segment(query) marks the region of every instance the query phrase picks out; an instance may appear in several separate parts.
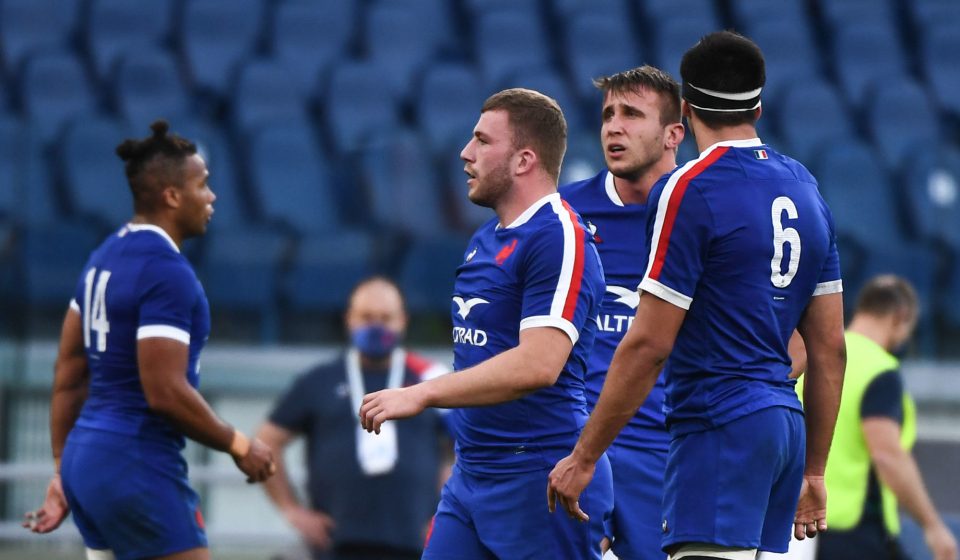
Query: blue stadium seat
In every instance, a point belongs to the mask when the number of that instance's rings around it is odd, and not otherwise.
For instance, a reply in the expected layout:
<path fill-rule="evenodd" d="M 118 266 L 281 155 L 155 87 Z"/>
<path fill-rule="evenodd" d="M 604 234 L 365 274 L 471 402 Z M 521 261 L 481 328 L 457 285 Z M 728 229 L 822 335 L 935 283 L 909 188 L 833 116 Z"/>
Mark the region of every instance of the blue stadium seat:
<path fill-rule="evenodd" d="M 810 27 L 806 19 L 808 15 L 804 0 L 781 0 L 774 2 L 766 0 L 730 0 L 731 15 L 736 28 L 756 40 L 754 35 L 768 25 L 788 23 L 804 28 Z"/>
<path fill-rule="evenodd" d="M 290 248 L 290 240 L 277 230 L 249 227 L 235 230 L 219 230 L 209 232 L 204 239 L 203 255 L 197 271 L 211 305 L 214 309 L 223 308 L 228 310 L 254 312 L 263 315 L 269 314 L 274 310 L 278 294 L 280 270 L 286 259 Z"/>
<path fill-rule="evenodd" d="M 594 15 L 600 15 L 619 20 L 624 24 L 629 26 L 633 24 L 628 0 L 552 0 L 554 11 L 558 19 L 569 21 Z"/>
<path fill-rule="evenodd" d="M 573 131 L 568 137 L 568 143 L 561 170 L 559 182 L 561 185 L 591 177 L 597 174 L 605 165 L 601 146 L 599 142 L 599 135 L 582 131 Z"/>
<path fill-rule="evenodd" d="M 873 22 L 858 23 L 854 22 L 839 29 L 835 35 L 832 51 L 832 59 L 835 65 L 835 72 L 844 97 L 857 109 L 864 106 L 871 88 L 882 82 L 894 82 L 905 78 L 907 71 L 905 56 L 896 30 L 890 25 Z"/>
<path fill-rule="evenodd" d="M 23 137 L 26 132 L 26 128 L 20 120 L 10 115 L 0 113 L 0 185 L 4 185 L 0 190 L 0 220 L 12 221 L 20 209 L 22 193 L 25 186 L 22 175 L 22 162 L 26 159 Z"/>
<path fill-rule="evenodd" d="M 125 176 L 123 162 L 115 153 L 116 146 L 124 139 L 132 135 L 119 121 L 104 117 L 88 117 L 76 120 L 69 129 L 64 140 L 60 163 L 64 173 L 65 183 L 72 208 L 79 217 L 94 219 L 96 223 L 109 230 L 118 228 L 132 217 L 132 197 Z"/>
<path fill-rule="evenodd" d="M 198 152 L 204 159 L 210 175 L 208 183 L 216 196 L 214 207 L 215 213 L 209 225 L 210 230 L 235 229 L 242 227 L 250 222 L 249 204 L 239 186 L 233 153 L 223 134 L 216 128 L 201 121 L 190 118 L 182 118 L 170 121 L 172 131 L 194 142 L 197 146 Z M 142 126 L 133 130 L 134 136 L 145 136 L 147 129 Z"/>
<path fill-rule="evenodd" d="M 777 127 L 784 142 L 787 154 L 808 166 L 814 161 L 820 150 L 850 141 L 856 136 L 848 111 L 833 86 L 823 80 L 813 80 L 806 83 L 800 83 L 785 91 L 783 96 L 779 101 L 781 108 L 777 121 Z"/>
<path fill-rule="evenodd" d="M 247 160 L 249 165 L 248 174 L 256 207 L 260 210 L 265 219 L 291 227 L 299 233 L 321 233 L 336 230 L 341 223 L 327 169 L 312 130 L 303 124 L 292 123 L 266 126 L 251 139 Z"/>
<path fill-rule="evenodd" d="M 960 59 L 955 54 L 960 51 L 960 14 L 956 19 L 932 24 L 927 27 L 927 32 L 921 36 L 921 65 L 928 84 L 939 107 L 956 117 L 960 117 L 960 97 L 957 93 L 960 89 Z M 960 12 L 960 2 L 954 4 Z"/>
<path fill-rule="evenodd" d="M 644 0 L 644 7 L 645 21 L 650 22 L 651 30 L 656 32 L 658 27 L 663 24 L 677 18 L 683 19 L 694 18 L 705 19 L 709 21 L 710 32 L 722 29 L 716 10 L 716 2 L 712 0 Z M 694 45 L 695 41 L 688 46 Z M 679 66 L 679 59 L 676 64 Z"/>
<path fill-rule="evenodd" d="M 441 192 L 433 170 L 432 160 L 419 136 L 409 131 L 398 131 L 383 146 L 364 152 L 361 162 L 361 172 L 370 203 L 370 215 L 378 226 L 416 237 L 440 236 L 447 228 L 445 221 L 446 213 L 442 205 Z"/>
<path fill-rule="evenodd" d="M 499 11 L 479 15 L 474 34 L 474 49 L 487 84 L 501 84 L 510 76 L 526 69 L 546 66 L 550 64 L 550 50 L 545 36 L 541 19 L 533 10 L 517 10 Z"/>
<path fill-rule="evenodd" d="M 472 66 L 454 63 L 439 63 L 431 66 L 426 71 L 420 85 L 417 108 L 419 128 L 431 152 L 436 155 L 461 148 L 470 139 L 472 128 L 477 122 L 482 104 L 486 96 L 479 76 Z"/>
<path fill-rule="evenodd" d="M 655 65 L 671 74 L 675 79 L 680 80 L 680 64 L 683 54 L 700 40 L 703 36 L 715 31 L 722 29 L 711 16 L 706 15 L 711 12 L 680 12 L 655 26 L 653 30 L 653 51 L 650 58 L 655 61 Z"/>
<path fill-rule="evenodd" d="M 121 55 L 125 53 L 139 53 L 143 50 L 160 46 L 169 34 L 173 12 L 171 0 L 153 0 L 149 2 L 131 2 L 127 0 L 91 0 L 86 23 L 86 45 L 92 61 L 95 74 L 102 80 L 106 78 Z"/>
<path fill-rule="evenodd" d="M 873 22 L 883 25 L 890 25 L 896 22 L 898 6 L 896 0 L 820 0 L 818 4 L 825 23 L 829 29 L 836 30 L 852 22 Z"/>
<path fill-rule="evenodd" d="M 374 145 L 383 138 L 382 132 L 396 127 L 399 122 L 397 101 L 388 88 L 383 87 L 380 66 L 367 62 L 346 62 L 334 69 L 331 77 L 323 109 L 323 115 L 327 122 L 331 143 L 340 154 L 352 152 L 366 146 Z"/>
<path fill-rule="evenodd" d="M 457 267 L 463 263 L 467 248 L 467 240 L 455 236 L 419 240 L 410 245 L 400 269 L 399 282 L 400 288 L 406 296 L 409 309 L 414 313 L 433 313 L 445 315 L 449 313 L 451 308 L 455 275 Z"/>
<path fill-rule="evenodd" d="M 639 66 L 644 60 L 644 56 L 632 31 L 632 26 L 627 19 L 605 12 L 598 11 L 585 13 L 574 19 L 568 19 L 565 37 L 566 49 L 566 59 L 569 65 L 569 73 L 573 81 L 574 89 L 582 102 L 595 105 L 600 103 L 601 96 L 593 84 L 594 79 Z"/>
<path fill-rule="evenodd" d="M 463 3 L 469 16 L 474 17 L 496 11 L 521 10 L 527 10 L 532 2 L 518 2 L 515 0 L 465 0 Z"/>
<path fill-rule="evenodd" d="M 15 245 L 16 241 L 15 230 L 12 223 L 0 218 L 0 312 L 4 313 L 6 320 L 0 323 L 0 336 L 9 336 L 9 332 L 4 332 L 13 326 L 8 318 L 13 316 L 14 311 L 7 308 L 17 305 L 15 301 L 19 296 L 17 288 L 17 274 L 19 270 L 15 261 Z"/>
<path fill-rule="evenodd" d="M 953 254 L 960 256 L 960 150 L 953 146 L 934 147 L 922 145 L 910 154 L 909 165 L 905 169 L 904 192 L 903 201 L 908 214 L 910 229 L 917 238 L 930 242 L 938 242 L 950 249 Z"/>
<path fill-rule="evenodd" d="M 51 223 L 27 225 L 21 230 L 22 236 L 18 254 L 19 266 L 22 273 L 19 284 L 18 294 L 23 304 L 38 308 L 57 310 L 66 310 L 68 303 L 74 296 L 83 267 L 91 252 L 103 239 L 102 232 L 88 222 L 59 220 Z"/>
<path fill-rule="evenodd" d="M 870 133 L 880 152 L 881 158 L 889 170 L 898 171 L 905 166 L 908 154 L 916 146 L 923 146 L 933 150 L 938 144 L 940 137 L 937 115 L 925 91 L 913 80 L 900 80 L 893 82 L 886 82 L 875 88 L 868 102 L 867 124 Z"/>
<path fill-rule="evenodd" d="M 960 328 L 960 298 L 956 298 L 956 294 L 960 293 L 960 259 L 955 259 L 950 273 L 947 285 L 943 291 L 944 295 L 940 301 L 944 315 L 951 325 L 955 328 Z M 960 523 L 956 523 L 952 526 L 955 533 L 960 539 Z"/>
<path fill-rule="evenodd" d="M 910 14 L 919 37 L 932 25 L 960 25 L 960 4 L 952 0 L 915 0 L 906 3 L 907 10 Z"/>
<path fill-rule="evenodd" d="M 766 65 L 766 82 L 764 90 L 764 97 L 775 101 L 769 105 L 776 110 L 785 109 L 790 106 L 778 102 L 790 88 L 822 77 L 819 55 L 814 45 L 812 31 L 805 18 L 797 20 L 786 19 L 767 22 L 755 29 L 750 36 L 762 49 Z M 780 5 L 770 1 L 769 5 Z"/>
<path fill-rule="evenodd" d="M 500 85 L 499 89 L 511 87 L 522 87 L 538 91 L 555 99 L 561 108 L 570 127 L 577 128 L 585 124 L 585 121 L 589 120 L 591 124 L 596 122 L 597 107 L 599 103 L 589 108 L 594 112 L 590 113 L 592 118 L 586 119 L 578 96 L 574 93 L 564 76 L 555 71 L 549 66 L 543 66 L 537 67 L 531 66 L 510 74 Z"/>
<path fill-rule="evenodd" d="M 80 115 L 93 112 L 96 107 L 96 101 L 91 87 L 83 68 L 75 55 L 63 52 L 38 55 L 27 61 L 21 79 L 21 96 L 26 114 L 38 131 L 42 140 L 47 143 L 68 122 Z"/>
<path fill-rule="evenodd" d="M 235 0 L 229 3 L 218 0 L 194 0 L 185 3 L 182 18 L 182 42 L 181 47 L 192 82 L 201 88 L 218 96 L 224 96 L 228 91 L 232 77 L 239 63 L 254 51 L 260 38 L 261 24 L 264 19 L 264 10 L 261 0 Z"/>
<path fill-rule="evenodd" d="M 333 313 L 340 311 L 356 283 L 372 274 L 375 269 L 376 243 L 373 235 L 365 231 L 344 231 L 307 237 L 300 242 L 290 271 L 285 275 L 283 286 L 284 301 L 292 308 L 301 311 L 315 311 Z"/>
<path fill-rule="evenodd" d="M 239 71 L 232 93 L 232 115 L 235 129 L 242 133 L 252 131 L 262 126 L 286 123 L 302 123 L 308 121 L 308 117 L 305 97 L 298 87 L 288 87 L 292 80 L 291 73 L 280 63 L 264 59 L 257 59 L 246 63 Z"/>
<path fill-rule="evenodd" d="M 160 117 L 172 122 L 188 114 L 191 107 L 191 99 L 175 61 L 170 53 L 160 50 L 149 50 L 133 53 L 125 56 L 119 61 L 114 82 L 113 93 L 119 113 L 133 130 L 143 130 Z"/>
<path fill-rule="evenodd" d="M 425 25 L 418 14 L 402 7 L 389 4 L 377 4 L 369 9 L 366 18 L 365 44 L 368 58 L 383 68 L 382 78 L 399 99 L 407 99 L 411 93 L 411 86 L 426 64 L 438 49 L 439 37 L 430 37 L 424 30 L 434 28 L 433 24 Z"/>
<path fill-rule="evenodd" d="M 287 67 L 296 83 L 304 94 L 312 92 L 321 77 L 325 77 L 326 71 L 343 56 L 354 32 L 357 2 L 318 2 L 311 0 L 288 0 L 277 5 L 270 36 L 270 43 L 275 59 Z"/>
<path fill-rule="evenodd" d="M 0 53 L 7 75 L 17 74 L 24 59 L 30 54 L 62 48 L 68 45 L 70 34 L 75 25 L 79 2 L 72 0 L 5 0 L 0 3 Z"/>
<path fill-rule="evenodd" d="M 429 22 L 429 25 L 421 25 L 421 30 L 420 40 L 445 52 L 458 52 L 464 48 L 455 17 L 455 4 L 446 0 L 376 0 L 371 3 L 371 7 L 389 6 L 399 8 L 411 14 L 421 22 Z"/>

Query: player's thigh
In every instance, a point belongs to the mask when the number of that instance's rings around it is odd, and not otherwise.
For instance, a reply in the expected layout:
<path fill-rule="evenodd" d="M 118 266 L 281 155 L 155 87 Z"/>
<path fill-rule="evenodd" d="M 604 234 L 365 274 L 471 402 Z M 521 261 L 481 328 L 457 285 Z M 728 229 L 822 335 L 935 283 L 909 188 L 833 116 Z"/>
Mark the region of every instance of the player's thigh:
<path fill-rule="evenodd" d="M 789 549 L 793 531 L 793 524 L 802 483 L 805 464 L 805 449 L 806 443 L 804 419 L 799 411 L 778 407 L 775 411 L 780 413 L 779 424 L 784 434 L 780 440 L 781 446 L 782 467 L 772 486 L 765 516 L 760 549 L 780 553 L 785 552 Z"/>
<path fill-rule="evenodd" d="M 673 439 L 667 463 L 664 491 L 664 547 L 685 543 L 708 543 L 726 547 L 750 549 L 760 547 L 767 509 L 774 485 L 802 449 L 790 449 L 794 439 L 790 434 L 792 411 L 783 407 L 771 407 L 747 415 L 717 428 L 683 435 Z"/>
<path fill-rule="evenodd" d="M 609 454 L 613 477 L 614 499 L 613 524 L 613 549 L 619 560 L 653 560 L 665 558 L 666 554 L 661 551 L 663 485 L 667 451 L 648 449 L 636 449 L 616 446 Z"/>
<path fill-rule="evenodd" d="M 205 547 L 207 543 L 198 506 L 198 495 L 188 486 L 185 463 L 176 451 L 128 438 L 98 434 L 77 444 L 78 451 L 64 470 L 65 484 L 104 542 L 90 548 L 110 548 L 118 559 L 159 557 Z"/>
<path fill-rule="evenodd" d="M 481 543 L 470 510 L 470 503 L 473 497 L 473 488 L 469 480 L 464 480 L 465 475 L 456 465 L 451 476 L 443 487 L 441 498 L 428 535 L 423 555 L 423 560 L 496 560 L 496 556 Z"/>
<path fill-rule="evenodd" d="M 546 509 L 546 494 L 548 469 L 502 477 L 484 479 L 481 489 L 485 499 L 477 503 L 474 517 L 480 539 L 498 558 L 527 559 L 538 559 L 542 558 L 580 560 L 599 559 L 601 542 L 611 515 L 613 499 L 612 479 L 605 455 L 598 464 L 594 479 L 580 497 L 580 506 L 591 518 L 586 524 L 572 519 L 561 509 L 551 515 Z"/>

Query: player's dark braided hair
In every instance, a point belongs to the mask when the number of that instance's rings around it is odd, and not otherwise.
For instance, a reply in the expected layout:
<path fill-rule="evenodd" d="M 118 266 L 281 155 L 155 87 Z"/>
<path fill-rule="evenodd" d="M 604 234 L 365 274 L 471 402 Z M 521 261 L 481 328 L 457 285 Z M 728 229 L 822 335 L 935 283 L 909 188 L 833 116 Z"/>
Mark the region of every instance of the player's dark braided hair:
<path fill-rule="evenodd" d="M 136 212 L 147 211 L 155 204 L 157 197 L 164 187 L 182 185 L 182 166 L 184 159 L 197 153 L 197 148 L 194 143 L 175 134 L 169 134 L 169 124 L 164 120 L 157 120 L 151 124 L 152 135 L 143 139 L 125 139 L 116 149 L 116 153 L 125 163 L 125 171 L 134 199 L 134 208 Z"/>

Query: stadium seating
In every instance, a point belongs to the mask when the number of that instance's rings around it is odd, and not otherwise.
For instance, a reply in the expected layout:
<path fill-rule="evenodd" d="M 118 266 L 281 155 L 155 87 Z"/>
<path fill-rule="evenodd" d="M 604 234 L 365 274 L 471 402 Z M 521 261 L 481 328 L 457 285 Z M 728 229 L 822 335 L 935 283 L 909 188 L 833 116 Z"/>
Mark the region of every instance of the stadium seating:
<path fill-rule="evenodd" d="M 594 79 L 638 66 L 644 61 L 644 56 L 633 33 L 630 21 L 606 12 L 592 11 L 568 20 L 564 38 L 566 57 L 569 67 L 569 75 L 575 91 L 581 103 L 598 104 L 601 97 L 593 84 Z"/>
<path fill-rule="evenodd" d="M 40 54 L 30 58 L 25 64 L 21 79 L 20 95 L 26 114 L 44 142 L 48 142 L 71 120 L 82 114 L 91 113 L 96 110 L 96 98 L 92 87 L 78 58 L 72 53 L 62 51 L 45 54 Z"/>
<path fill-rule="evenodd" d="M 34 306 L 38 309 L 52 310 L 59 314 L 64 312 L 70 299 L 74 297 L 77 283 L 89 254 L 103 239 L 102 232 L 85 222 L 59 220 L 51 223 L 26 225 L 21 231 L 21 240 L 17 256 L 21 274 L 18 280 L 18 294 L 23 305 Z"/>
<path fill-rule="evenodd" d="M 146 50 L 122 57 L 118 63 L 112 93 L 118 112 L 133 130 L 143 130 L 156 119 L 163 118 L 173 122 L 187 115 L 191 108 L 190 93 L 186 88 L 181 75 L 172 56 L 168 52 L 161 50 Z"/>
<path fill-rule="evenodd" d="M 76 120 L 65 135 L 60 164 L 64 176 L 70 204 L 77 216 L 92 220 L 105 230 L 113 230 L 127 222 L 132 215 L 132 198 L 129 187 L 125 179 L 123 162 L 115 153 L 115 149 L 122 139 L 130 136 L 130 132 L 118 120 L 102 117 L 87 117 Z"/>
<path fill-rule="evenodd" d="M 818 4 L 826 25 L 831 29 L 837 29 L 851 22 L 873 22 L 883 25 L 892 25 L 896 20 L 898 7 L 896 0 L 819 0 Z"/>
<path fill-rule="evenodd" d="M 353 286 L 360 280 L 372 274 L 375 270 L 376 244 L 372 234 L 365 231 L 344 231 L 308 237 L 300 242 L 291 269 L 283 281 L 283 296 L 286 304 L 299 312 L 312 311 L 335 313 L 342 309 Z"/>
<path fill-rule="evenodd" d="M 907 154 L 918 146 L 935 149 L 940 139 L 939 128 L 935 112 L 925 91 L 916 82 L 905 80 L 893 82 L 886 82 L 875 88 L 867 104 L 867 124 L 871 135 L 880 152 L 881 159 L 892 171 L 899 171 L 905 166 Z"/>
<path fill-rule="evenodd" d="M 917 0 L 904 3 L 912 19 L 919 36 L 923 31 L 933 25 L 960 25 L 960 4 L 952 0 Z"/>
<path fill-rule="evenodd" d="M 521 87 L 539 91 L 555 99 L 563 112 L 570 128 L 576 129 L 585 125 L 585 118 L 579 98 L 570 87 L 565 77 L 548 66 L 542 67 L 532 67 L 517 71 L 509 75 L 497 89 L 512 87 Z M 597 113 L 593 112 L 591 116 L 595 123 Z M 590 108 L 596 110 L 596 104 Z"/>
<path fill-rule="evenodd" d="M 915 237 L 930 242 L 936 242 L 948 248 L 954 256 L 960 257 L 960 152 L 955 148 L 939 148 L 921 145 L 911 152 L 908 165 L 905 169 L 904 190 L 902 198 L 908 217 L 908 224 Z"/>
<path fill-rule="evenodd" d="M 957 7 L 958 14 L 955 19 L 930 24 L 921 38 L 921 65 L 929 87 L 940 109 L 960 119 L 960 98 L 957 93 L 960 89 L 960 59 L 954 54 L 960 51 L 960 4 L 952 4 Z"/>
<path fill-rule="evenodd" d="M 701 37 L 718 29 L 716 21 L 710 16 L 709 12 L 680 12 L 657 26 L 652 30 L 654 42 L 651 57 L 655 65 L 669 73 L 676 79 L 680 80 L 680 64 L 683 53 L 698 42 Z"/>
<path fill-rule="evenodd" d="M 876 22 L 855 22 L 841 27 L 835 35 L 831 55 L 838 83 L 845 98 L 854 108 L 863 108 L 871 88 L 883 82 L 893 82 L 904 79 L 907 73 L 906 61 L 899 37 L 892 25 Z"/>
<path fill-rule="evenodd" d="M 276 230 L 252 227 L 246 227 L 236 230 L 219 230 L 209 232 L 204 239 L 203 255 L 198 268 L 198 273 L 212 307 L 222 306 L 227 309 L 234 309 L 266 315 L 272 313 L 278 293 L 280 268 L 289 254 L 290 242 L 288 238 Z"/>
<path fill-rule="evenodd" d="M 340 224 L 339 217 L 326 168 L 312 130 L 302 124 L 291 123 L 274 125 L 265 127 L 251 139 L 246 160 L 249 166 L 247 172 L 250 182 L 255 206 L 267 221 L 284 225 L 301 234 L 315 234 L 336 230 Z"/>
<path fill-rule="evenodd" d="M 430 67 L 426 72 L 420 84 L 417 108 L 417 117 L 419 128 L 430 151 L 436 156 L 463 146 L 470 138 L 472 129 L 476 122 L 485 96 L 485 92 L 478 74 L 472 66 L 455 63 L 438 63 Z"/>
<path fill-rule="evenodd" d="M 634 22 L 629 5 L 630 0 L 552 0 L 553 9 L 557 18 L 568 23 L 572 23 L 581 18 L 588 18 L 598 15 L 608 18 L 618 20 L 623 24 L 629 26 Z M 593 36 L 594 40 L 603 40 L 605 37 Z M 610 55 L 616 54 L 611 50 Z M 627 33 L 632 34 L 632 30 Z"/>
<path fill-rule="evenodd" d="M 429 29 L 432 25 L 424 26 L 424 22 L 418 18 L 417 14 L 402 7 L 389 4 L 379 4 L 372 7 L 367 15 L 365 39 L 367 56 L 382 69 L 381 77 L 399 99 L 407 99 L 411 93 L 411 87 L 424 65 L 437 50 L 440 38 L 424 32 L 425 27 Z"/>
<path fill-rule="evenodd" d="M 646 22 L 652 32 L 656 32 L 659 26 L 674 19 L 681 19 L 686 20 L 692 18 L 706 20 L 711 31 L 722 29 L 716 9 L 716 3 L 712 0 L 645 0 L 643 3 Z M 697 42 L 693 41 L 688 47 Z"/>
<path fill-rule="evenodd" d="M 480 16 L 476 24 L 474 46 L 477 59 L 487 84 L 502 84 L 511 76 L 525 71 L 530 68 L 538 68 L 551 64 L 549 48 L 544 31 L 542 21 L 534 11 L 517 9 L 486 13 Z"/>
<path fill-rule="evenodd" d="M 317 2 L 310 0 L 288 0 L 277 5 L 269 38 L 270 49 L 275 58 L 287 68 L 302 93 L 307 94 L 313 91 L 322 75 L 344 55 L 354 32 L 357 2 Z"/>
<path fill-rule="evenodd" d="M 749 35 L 762 49 L 766 65 L 766 83 L 764 87 L 764 98 L 776 100 L 789 92 L 791 88 L 823 77 L 819 61 L 819 55 L 814 45 L 812 31 L 805 23 L 805 17 L 793 20 L 776 20 L 765 23 L 752 31 Z M 790 106 L 780 103 L 774 103 L 764 107 L 765 111 L 772 108 L 775 112 Z M 773 6 L 779 3 L 768 3 Z"/>
<path fill-rule="evenodd" d="M 602 150 L 599 140 L 599 133 L 578 132 L 568 136 L 568 143 L 561 171 L 559 183 L 564 184 L 588 178 L 598 173 L 601 168 L 605 167 Z"/>
<path fill-rule="evenodd" d="M 780 25 L 787 22 L 806 27 L 807 12 L 803 0 L 782 0 L 775 2 L 764 0 L 731 0 L 729 5 L 736 29 L 756 40 L 755 34 L 762 31 L 768 25 Z"/>
<path fill-rule="evenodd" d="M 291 85 L 293 81 L 291 74 L 282 64 L 267 59 L 256 59 L 246 63 L 238 72 L 231 99 L 233 120 L 235 129 L 240 132 L 249 132 L 268 124 L 301 123 L 307 120 L 306 98 L 299 88 Z"/>
<path fill-rule="evenodd" d="M 346 62 L 333 70 L 322 111 L 327 123 L 329 136 L 334 149 L 339 154 L 351 153 L 361 148 L 374 145 L 381 140 L 383 131 L 395 129 L 399 122 L 397 101 L 388 87 L 384 87 L 379 66 L 368 62 Z"/>
<path fill-rule="evenodd" d="M 182 26 L 181 48 L 192 83 L 208 93 L 221 97 L 226 94 L 238 64 L 255 50 L 260 35 L 264 12 L 261 0 L 235 0 L 228 3 L 217 0 L 193 0 L 185 3 L 181 22 Z"/>
<path fill-rule="evenodd" d="M 447 228 L 444 211 L 431 160 L 418 135 L 409 131 L 397 131 L 383 144 L 373 149 L 364 151 L 361 161 L 361 171 L 370 206 L 369 212 L 372 224 L 383 228 L 415 237 L 429 237 L 440 236 Z"/>
<path fill-rule="evenodd" d="M 25 58 L 32 53 L 54 50 L 67 47 L 70 35 L 75 26 L 79 2 L 72 0 L 4 0 L 0 5 L 0 54 L 7 75 L 17 75 Z"/>
<path fill-rule="evenodd" d="M 450 312 L 456 268 L 464 262 L 464 256 L 467 250 L 467 240 L 457 237 L 440 237 L 415 241 L 410 245 L 399 272 L 399 284 L 402 290 L 406 294 L 408 307 L 413 313 L 423 313 L 446 314 Z"/>
<path fill-rule="evenodd" d="M 126 0 L 92 0 L 88 9 L 89 13 L 86 19 L 85 39 L 95 74 L 100 80 L 104 80 L 110 73 L 122 53 L 138 54 L 145 50 L 159 47 L 169 34 L 173 14 L 172 3 L 168 0 L 153 0 L 149 2 L 130 2 Z"/>
<path fill-rule="evenodd" d="M 5 185 L 0 190 L 0 220 L 11 220 L 18 211 L 21 190 L 24 186 L 22 179 L 22 163 L 25 158 L 22 136 L 25 132 L 25 126 L 13 116 L 0 114 L 0 185 Z"/>
<path fill-rule="evenodd" d="M 821 80 L 812 80 L 808 82 L 797 84 L 785 91 L 779 103 L 781 105 L 777 121 L 777 128 L 785 144 L 785 152 L 794 158 L 808 166 L 814 162 L 820 150 L 831 149 L 835 145 L 849 142 L 856 136 L 848 112 L 833 86 Z"/>

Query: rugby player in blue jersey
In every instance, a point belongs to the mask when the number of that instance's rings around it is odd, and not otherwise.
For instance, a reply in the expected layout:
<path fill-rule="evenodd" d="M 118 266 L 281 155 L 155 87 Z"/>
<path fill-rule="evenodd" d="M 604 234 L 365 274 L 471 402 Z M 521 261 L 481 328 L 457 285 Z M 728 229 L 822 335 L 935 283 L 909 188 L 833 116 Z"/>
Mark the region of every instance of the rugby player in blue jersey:
<path fill-rule="evenodd" d="M 210 318 L 206 296 L 188 260 L 179 252 L 183 240 L 204 234 L 213 212 L 214 192 L 209 188 L 207 167 L 194 144 L 169 132 L 166 121 L 151 124 L 152 135 L 142 140 L 126 140 L 115 150 L 124 163 L 134 202 L 134 217 L 93 252 L 84 268 L 63 323 L 51 402 L 51 441 L 56 470 L 42 508 L 28 514 L 25 525 L 39 534 L 55 530 L 71 510 L 91 560 L 158 558 L 177 560 L 204 560 L 210 557 L 197 495 L 188 485 L 186 464 L 181 454 L 187 437 L 216 450 L 229 453 L 250 483 L 267 479 L 275 468 L 269 448 L 221 421 L 198 391 L 200 353 L 210 332 Z"/>
<path fill-rule="evenodd" d="M 569 453 L 587 417 L 584 378 L 604 289 L 603 272 L 592 239 L 578 215 L 557 194 L 557 181 L 566 144 L 566 122 L 556 101 L 531 90 L 509 89 L 487 98 L 472 138 L 462 151 L 470 201 L 495 210 L 496 216 L 478 229 L 464 252 L 464 263 L 457 268 L 452 307 L 455 373 L 406 388 L 381 391 L 366 396 L 359 412 L 365 429 L 377 431 L 384 421 L 416 415 L 428 407 L 452 408 L 457 457 L 454 472 L 444 487 L 424 559 L 599 559 L 605 523 L 613 506 L 609 465 L 602 458 L 594 480 L 585 490 L 580 505 L 591 516 L 587 523 L 548 513 L 542 502 L 548 471 L 555 461 Z"/>
<path fill-rule="evenodd" d="M 792 526 L 798 539 L 826 529 L 826 497 L 823 474 L 837 412 L 845 362 L 839 259 L 831 214 L 819 194 L 816 181 L 802 165 L 764 145 L 755 133 L 765 72 L 762 52 L 750 40 L 731 32 L 716 32 L 705 37 L 684 55 L 681 65 L 683 103 L 681 108 L 702 154 L 656 184 L 649 196 L 648 259 L 635 320 L 615 353 L 599 401 L 572 454 L 561 461 L 550 475 L 549 506 L 558 501 L 569 514 L 585 517 L 575 501 L 592 476 L 593 465 L 646 398 L 663 367 L 666 385 L 665 413 L 672 438 L 667 460 L 662 525 L 662 548 L 674 559 L 754 559 L 758 550 L 786 552 Z M 807 350 L 806 418 L 793 389 L 788 341 L 798 327 Z"/>
<path fill-rule="evenodd" d="M 678 82 L 661 70 L 648 65 L 595 80 L 595 86 L 603 92 L 600 136 L 607 168 L 592 178 L 560 187 L 559 193 L 581 216 L 592 235 L 603 265 L 606 289 L 598 318 L 598 335 L 589 359 L 586 382 L 588 409 L 592 410 L 596 404 L 614 351 L 626 332 L 639 302 L 638 287 L 643 276 L 646 259 L 645 230 L 648 194 L 659 178 L 676 168 L 676 151 L 685 134 L 680 115 L 680 88 Z M 620 560 L 644 560 L 662 556 L 660 549 L 662 493 L 667 452 L 670 440 L 663 413 L 663 382 L 661 376 L 645 401 L 607 451 L 614 480 L 614 507 L 612 527 L 612 548 Z"/>

